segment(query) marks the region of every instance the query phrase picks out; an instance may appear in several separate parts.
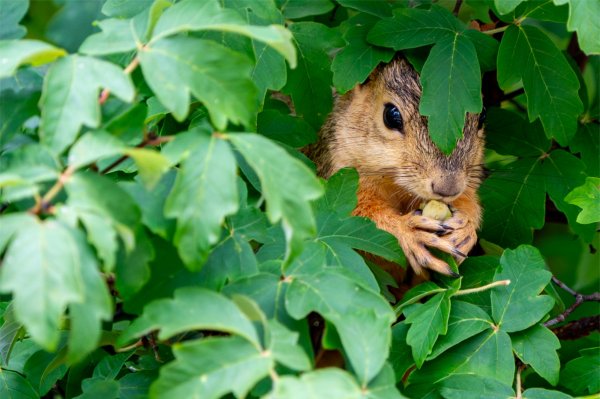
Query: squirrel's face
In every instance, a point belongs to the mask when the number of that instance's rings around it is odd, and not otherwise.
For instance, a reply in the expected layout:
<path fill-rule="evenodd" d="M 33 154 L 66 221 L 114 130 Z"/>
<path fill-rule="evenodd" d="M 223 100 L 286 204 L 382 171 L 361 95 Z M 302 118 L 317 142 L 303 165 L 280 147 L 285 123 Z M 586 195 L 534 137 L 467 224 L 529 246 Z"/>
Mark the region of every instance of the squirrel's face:
<path fill-rule="evenodd" d="M 393 178 L 394 182 L 409 194 L 424 200 L 435 199 L 450 202 L 463 193 L 467 187 L 477 188 L 481 179 L 484 138 L 480 116 L 467 113 L 463 138 L 459 140 L 453 152 L 449 155 L 443 154 L 432 141 L 429 135 L 426 117 L 420 115 L 418 107 L 421 95 L 421 88 L 418 75 L 404 59 L 397 59 L 375 71 L 366 83 L 354 89 L 350 105 L 347 109 L 350 114 L 345 117 L 354 121 L 354 126 L 347 125 L 341 121 L 337 123 L 348 126 L 346 141 L 342 147 L 346 150 L 351 149 L 352 154 L 348 154 L 353 165 L 364 175 L 384 175 Z"/>

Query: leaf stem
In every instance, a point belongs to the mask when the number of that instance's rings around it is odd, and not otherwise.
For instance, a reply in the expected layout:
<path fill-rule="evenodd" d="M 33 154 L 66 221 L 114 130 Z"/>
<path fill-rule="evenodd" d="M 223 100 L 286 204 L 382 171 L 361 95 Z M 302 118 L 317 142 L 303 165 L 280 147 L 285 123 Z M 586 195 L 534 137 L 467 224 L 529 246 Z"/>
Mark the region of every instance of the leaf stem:
<path fill-rule="evenodd" d="M 496 281 L 486 285 L 479 287 L 472 288 L 468 289 L 460 290 L 455 293 L 454 296 L 465 295 L 473 293 L 481 292 L 498 286 L 507 286 L 512 282 L 509 280 L 499 280 L 501 281 Z"/>
<path fill-rule="evenodd" d="M 516 388 L 515 386 L 516 394 L 516 399 L 522 399 L 522 388 L 521 375 L 522 371 L 526 368 L 526 364 L 522 364 L 518 367 L 516 375 Z"/>
<path fill-rule="evenodd" d="M 483 31 L 481 32 L 487 35 L 492 35 L 505 31 L 511 25 L 507 25 L 501 27 L 489 30 Z"/>
<path fill-rule="evenodd" d="M 63 171 L 55 183 L 46 193 L 41 199 L 36 200 L 36 203 L 33 208 L 30 209 L 30 212 L 36 215 L 47 209 L 51 202 L 62 189 L 64 185 L 70 178 L 77 168 L 70 166 Z"/>
<path fill-rule="evenodd" d="M 600 292 L 597 292 L 587 295 L 582 294 L 574 290 L 569 287 L 564 283 L 554 276 L 552 276 L 552 281 L 557 285 L 567 292 L 575 297 L 575 302 L 563 312 L 554 318 L 547 321 L 544 324 L 545 327 L 549 327 L 559 323 L 563 321 L 579 306 L 584 302 L 594 301 L 596 302 L 600 302 Z"/>
<path fill-rule="evenodd" d="M 140 61 L 139 62 L 139 57 L 135 56 L 133 59 L 125 68 L 123 72 L 128 75 L 132 73 L 138 66 Z M 98 101 L 100 105 L 104 104 L 108 99 L 110 95 L 110 90 L 106 88 L 104 88 L 101 93 L 99 97 Z"/>

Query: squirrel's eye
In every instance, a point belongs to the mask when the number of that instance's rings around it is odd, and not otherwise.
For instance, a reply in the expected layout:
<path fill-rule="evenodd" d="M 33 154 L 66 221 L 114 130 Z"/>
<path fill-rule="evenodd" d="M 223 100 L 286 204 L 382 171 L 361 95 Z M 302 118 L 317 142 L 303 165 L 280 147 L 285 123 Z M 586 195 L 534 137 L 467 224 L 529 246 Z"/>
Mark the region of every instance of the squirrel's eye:
<path fill-rule="evenodd" d="M 482 128 L 486 118 L 486 109 L 484 106 L 483 108 L 480 114 L 479 113 L 478 126 L 478 130 Z"/>
<path fill-rule="evenodd" d="M 403 122 L 401 114 L 397 107 L 392 104 L 386 103 L 384 108 L 383 117 L 384 123 L 387 128 L 396 130 L 401 131 L 403 127 Z"/>

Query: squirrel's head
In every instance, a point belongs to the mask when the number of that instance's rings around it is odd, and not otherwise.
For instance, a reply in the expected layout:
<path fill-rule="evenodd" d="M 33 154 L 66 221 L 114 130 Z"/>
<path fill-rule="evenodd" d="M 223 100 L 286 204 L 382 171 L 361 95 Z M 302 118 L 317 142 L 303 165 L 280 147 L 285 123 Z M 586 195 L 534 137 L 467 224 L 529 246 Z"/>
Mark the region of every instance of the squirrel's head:
<path fill-rule="evenodd" d="M 391 62 L 376 69 L 365 83 L 356 87 L 342 102 L 346 102 L 344 112 L 336 118 L 336 134 L 334 146 L 338 156 L 344 157 L 343 166 L 355 166 L 362 175 L 387 176 L 408 193 L 423 200 L 436 199 L 449 202 L 461 195 L 467 187 L 477 188 L 481 179 L 484 138 L 481 115 L 467 114 L 462 137 L 451 154 L 445 155 L 432 141 L 429 134 L 427 118 L 419 114 L 419 104 L 422 91 L 418 74 L 407 61 L 397 57 Z"/>

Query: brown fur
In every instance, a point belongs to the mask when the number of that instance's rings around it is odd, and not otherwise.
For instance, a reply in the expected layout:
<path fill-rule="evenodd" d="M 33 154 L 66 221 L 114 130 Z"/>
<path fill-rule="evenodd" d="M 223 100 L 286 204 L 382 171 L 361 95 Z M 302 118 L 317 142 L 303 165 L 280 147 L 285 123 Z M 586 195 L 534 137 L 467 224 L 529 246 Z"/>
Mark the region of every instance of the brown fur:
<path fill-rule="evenodd" d="M 418 110 L 421 93 L 421 88 L 418 75 L 405 59 L 399 58 L 377 68 L 366 82 L 336 100 L 334 110 L 321 130 L 319 141 L 308 148 L 307 153 L 316 162 L 318 173 L 327 178 L 343 167 L 355 167 L 359 173 L 358 206 L 353 213 L 371 218 L 378 227 L 391 233 L 397 237 L 414 271 L 421 275 L 425 268 L 452 275 L 447 264 L 431 255 L 428 247 L 436 248 L 454 255 L 460 261 L 464 260 L 460 253 L 467 253 L 476 242 L 476 231 L 480 224 L 481 211 L 476 191 L 480 183 L 484 141 L 482 130 L 478 130 L 478 115 L 467 114 L 463 136 L 450 156 L 444 155 L 430 139 L 426 117 L 421 116 Z M 421 203 L 432 198 L 448 203 L 453 211 L 453 217 L 442 223 L 422 216 L 416 211 Z M 388 129 L 383 122 L 384 105 L 391 102 L 400 110 L 404 124 L 402 132 Z M 434 185 L 440 191 L 447 194 L 442 195 L 434 193 Z"/>

